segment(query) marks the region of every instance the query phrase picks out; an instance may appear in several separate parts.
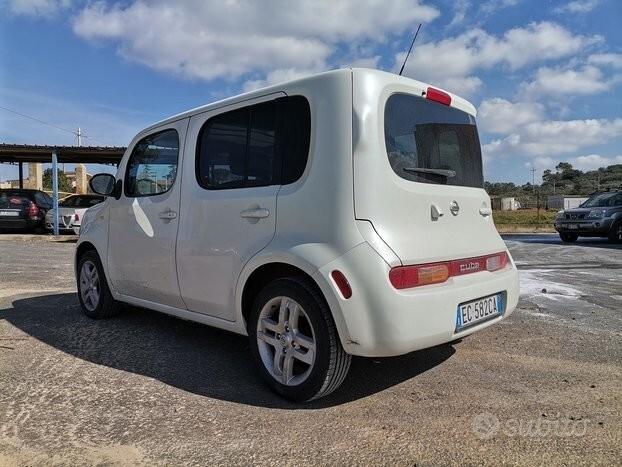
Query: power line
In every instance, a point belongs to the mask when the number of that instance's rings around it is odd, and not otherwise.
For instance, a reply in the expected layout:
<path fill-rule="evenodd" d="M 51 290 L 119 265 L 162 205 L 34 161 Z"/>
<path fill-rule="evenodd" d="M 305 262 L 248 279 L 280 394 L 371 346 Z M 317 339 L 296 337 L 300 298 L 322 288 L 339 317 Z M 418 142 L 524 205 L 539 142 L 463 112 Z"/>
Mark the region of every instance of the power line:
<path fill-rule="evenodd" d="M 76 131 L 67 129 L 50 123 L 35 117 L 1 106 L 0 105 L 0 109 L 7 111 L 22 117 L 26 118 L 55 129 L 69 133 L 77 137 L 81 137 L 90 139 L 101 144 L 106 145 L 106 144 L 92 137 L 83 134 L 81 129 L 79 127 L 77 133 Z"/>
<path fill-rule="evenodd" d="M 74 131 L 51 124 L 35 117 L 30 116 L 16 111 L 2 106 L 0 106 L 0 110 L 1 109 L 32 120 L 59 130 L 67 132 L 75 135 Z"/>

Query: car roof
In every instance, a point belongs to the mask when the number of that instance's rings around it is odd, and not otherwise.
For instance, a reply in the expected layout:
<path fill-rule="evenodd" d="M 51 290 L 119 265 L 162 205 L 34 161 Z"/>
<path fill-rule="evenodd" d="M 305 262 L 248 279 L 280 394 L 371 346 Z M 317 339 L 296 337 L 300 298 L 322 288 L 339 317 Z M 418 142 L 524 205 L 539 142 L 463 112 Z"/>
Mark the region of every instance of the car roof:
<path fill-rule="evenodd" d="M 407 77 L 375 69 L 363 68 L 344 68 L 319 73 L 265 87 L 236 95 L 197 107 L 167 118 L 150 125 L 139 132 L 137 136 L 150 132 L 164 125 L 208 111 L 255 98 L 277 93 L 288 92 L 288 88 L 298 88 L 312 82 L 326 79 L 339 74 L 345 75 L 360 74 L 372 76 L 385 82 L 392 82 L 405 84 L 415 88 L 424 90 L 431 87 L 444 91 L 452 97 L 452 106 L 475 116 L 476 110 L 473 104 L 459 96 L 442 88 Z"/>

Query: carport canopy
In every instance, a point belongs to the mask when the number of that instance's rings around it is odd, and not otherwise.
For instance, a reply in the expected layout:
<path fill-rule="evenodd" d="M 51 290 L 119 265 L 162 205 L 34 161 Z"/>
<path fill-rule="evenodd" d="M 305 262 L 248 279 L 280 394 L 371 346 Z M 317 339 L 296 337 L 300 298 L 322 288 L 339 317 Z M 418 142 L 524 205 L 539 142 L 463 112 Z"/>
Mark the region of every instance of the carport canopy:
<path fill-rule="evenodd" d="M 51 163 L 54 152 L 56 155 L 57 163 L 77 163 L 100 164 L 112 164 L 117 165 L 120 161 L 125 151 L 126 147 L 76 146 L 56 146 L 40 145 L 10 144 L 2 143 L 0 146 L 0 162 L 5 163 L 35 162 L 46 163 Z"/>
<path fill-rule="evenodd" d="M 23 163 L 52 163 L 53 204 L 54 211 L 58 213 L 58 163 L 112 164 L 110 165 L 118 165 L 126 149 L 125 147 L 61 146 L 14 144 L 0 143 L 0 163 L 19 164 L 19 186 L 23 189 Z M 54 215 L 54 235 L 58 235 L 58 216 Z"/>

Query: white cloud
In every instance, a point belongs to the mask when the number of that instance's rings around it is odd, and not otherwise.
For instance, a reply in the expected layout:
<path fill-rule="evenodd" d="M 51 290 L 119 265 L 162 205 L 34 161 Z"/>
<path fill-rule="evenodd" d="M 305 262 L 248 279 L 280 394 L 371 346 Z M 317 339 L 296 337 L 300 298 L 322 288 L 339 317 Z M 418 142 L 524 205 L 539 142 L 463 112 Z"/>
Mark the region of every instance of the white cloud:
<path fill-rule="evenodd" d="M 303 70 L 292 68 L 288 69 L 278 69 L 267 73 L 265 79 L 251 80 L 246 81 L 243 86 L 244 91 L 250 91 L 274 84 L 290 81 L 310 75 L 315 71 L 311 69 L 307 70 Z"/>
<path fill-rule="evenodd" d="M 438 9 L 423 4 L 418 0 L 399 0 L 391 2 L 380 0 L 321 0 L 310 2 L 290 2 L 282 0 L 249 1 L 213 1 L 191 0 L 172 2 L 164 0 L 144 0 L 111 6 L 101 3 L 94 3 L 83 9 L 74 21 L 73 29 L 79 36 L 89 40 L 105 40 L 117 43 L 119 52 L 123 57 L 160 71 L 175 73 L 184 77 L 209 80 L 218 78 L 233 79 L 243 76 L 249 79 L 248 88 L 286 76 L 292 76 L 328 68 L 330 59 L 340 43 L 363 41 L 381 42 L 391 35 L 398 34 L 419 21 L 430 21 L 439 15 Z"/>
<path fill-rule="evenodd" d="M 481 4 L 481 11 L 485 13 L 491 14 L 495 12 L 504 8 L 514 6 L 518 4 L 521 0 L 489 0 Z"/>
<path fill-rule="evenodd" d="M 566 158 L 536 157 L 524 164 L 525 167 L 529 168 L 534 167 L 542 171 L 546 169 L 555 170 L 555 167 L 561 162 L 568 162 L 576 169 L 584 171 L 590 171 L 598 169 L 602 167 L 606 167 L 617 164 L 622 164 L 622 155 L 607 157 L 596 154 L 591 154 L 582 156 Z"/>
<path fill-rule="evenodd" d="M 556 8 L 554 12 L 561 13 L 576 13 L 574 14 L 586 13 L 592 10 L 600 4 L 601 0 L 573 0 L 564 5 Z"/>
<path fill-rule="evenodd" d="M 453 3 L 454 14 L 451 21 L 447 27 L 451 28 L 463 23 L 469 10 L 473 11 L 472 10 L 472 3 L 468 0 L 455 0 Z"/>
<path fill-rule="evenodd" d="M 473 74 L 476 70 L 504 66 L 513 71 L 530 64 L 552 59 L 557 59 L 578 53 L 587 46 L 602 41 L 602 37 L 574 35 L 562 26 L 548 22 L 539 22 L 506 31 L 501 37 L 494 36 L 480 29 L 474 29 L 457 36 L 434 42 L 423 43 L 416 47 L 407 65 L 405 74 L 446 88 L 457 93 L 470 94 L 479 84 Z M 396 54 L 396 69 L 403 61 L 405 53 Z"/>
<path fill-rule="evenodd" d="M 622 54 L 610 53 L 604 53 L 600 54 L 594 54 L 588 57 L 588 63 L 601 66 L 610 66 L 617 69 L 622 68 Z"/>
<path fill-rule="evenodd" d="M 9 10 L 13 15 L 32 16 L 50 16 L 56 13 L 60 10 L 71 6 L 72 0 L 8 0 L 7 2 Z"/>
<path fill-rule="evenodd" d="M 378 64 L 381 58 L 381 55 L 375 55 L 371 57 L 365 57 L 354 59 L 350 61 L 345 63 L 344 66 L 363 68 L 372 68 L 374 69 L 378 68 Z"/>
<path fill-rule="evenodd" d="M 452 5 L 453 9 L 453 14 L 451 22 L 447 26 L 448 29 L 454 28 L 460 25 L 467 24 L 481 23 L 492 15 L 503 9 L 517 5 L 522 0 L 498 0 L 476 1 L 475 4 L 470 0 L 455 0 Z"/>
<path fill-rule="evenodd" d="M 482 102 L 478 110 L 478 124 L 479 128 L 486 132 L 493 133 L 510 133 L 515 129 L 530 123 L 542 120 L 544 115 L 544 108 L 542 104 L 530 102 L 523 102 L 513 103 L 501 98 L 492 98 Z"/>
<path fill-rule="evenodd" d="M 482 147 L 487 158 L 492 159 L 496 157 L 516 156 L 545 158 L 572 153 L 587 147 L 606 143 L 622 136 L 622 118 L 612 119 L 558 120 L 534 119 L 537 114 L 528 110 L 531 104 L 525 103 L 514 104 L 503 102 L 494 103 L 489 104 L 491 111 L 496 108 L 500 109 L 497 115 L 506 119 L 504 122 L 494 122 L 494 113 L 484 120 L 493 122 L 487 124 L 492 126 L 493 130 L 506 130 L 506 136 L 493 140 Z M 524 119 L 526 123 L 512 127 L 513 118 L 511 112 L 516 109 L 517 117 Z"/>
<path fill-rule="evenodd" d="M 541 92 L 560 95 L 568 94 L 573 95 L 590 95 L 608 90 L 615 82 L 605 78 L 601 70 L 595 66 L 587 65 L 577 69 L 566 69 L 558 67 L 543 67 L 538 69 L 536 73 L 533 81 L 523 84 L 524 91 L 528 94 L 532 94 Z"/>
<path fill-rule="evenodd" d="M 617 164 L 622 164 L 622 155 L 611 157 L 605 157 L 600 155 L 594 154 L 589 154 L 591 155 L 579 156 L 568 160 L 573 166 L 573 167 L 583 171 L 594 170 L 599 168 Z"/>
<path fill-rule="evenodd" d="M 528 168 L 534 167 L 541 170 L 543 169 L 550 168 L 554 167 L 557 163 L 553 158 L 549 157 L 536 157 L 531 161 L 524 164 Z"/>

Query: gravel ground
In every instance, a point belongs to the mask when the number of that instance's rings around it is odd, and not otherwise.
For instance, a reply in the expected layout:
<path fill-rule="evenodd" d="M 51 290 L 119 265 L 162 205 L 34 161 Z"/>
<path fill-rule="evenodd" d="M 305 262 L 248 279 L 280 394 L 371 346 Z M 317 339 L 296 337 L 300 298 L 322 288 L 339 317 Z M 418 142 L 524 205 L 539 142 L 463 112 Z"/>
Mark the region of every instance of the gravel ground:
<path fill-rule="evenodd" d="M 80 313 L 75 291 L 71 261 L 74 245 L 69 237 L 61 241 L 31 240 L 26 237 L 0 236 L 0 465 L 73 465 L 334 464 L 462 465 L 469 464 L 583 464 L 622 465 L 622 249 L 599 240 L 589 240 L 562 246 L 554 235 L 518 235 L 505 238 L 521 270 L 522 297 L 517 310 L 508 320 L 457 343 L 390 359 L 354 359 L 350 374 L 338 393 L 310 405 L 296 406 L 274 396 L 256 377 L 245 338 L 145 310 L 133 309 L 110 321 L 91 321 Z"/>

